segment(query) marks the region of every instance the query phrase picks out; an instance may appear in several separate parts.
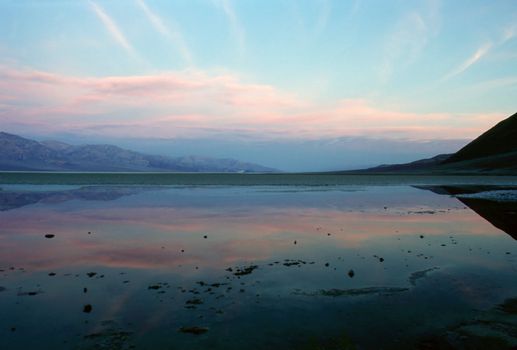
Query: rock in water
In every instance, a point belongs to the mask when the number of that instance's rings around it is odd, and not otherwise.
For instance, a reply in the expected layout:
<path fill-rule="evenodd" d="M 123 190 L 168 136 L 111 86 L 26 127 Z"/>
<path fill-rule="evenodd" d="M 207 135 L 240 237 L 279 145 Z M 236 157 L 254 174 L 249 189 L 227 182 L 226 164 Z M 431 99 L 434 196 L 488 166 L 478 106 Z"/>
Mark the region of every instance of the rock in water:
<path fill-rule="evenodd" d="M 183 333 L 187 333 L 191 334 L 198 335 L 206 333 L 209 329 L 207 327 L 203 327 L 194 326 L 190 327 L 182 327 L 178 330 Z"/>
<path fill-rule="evenodd" d="M 84 305 L 83 310 L 84 313 L 90 313 L 92 310 L 92 305 L 88 304 L 86 305 Z"/>

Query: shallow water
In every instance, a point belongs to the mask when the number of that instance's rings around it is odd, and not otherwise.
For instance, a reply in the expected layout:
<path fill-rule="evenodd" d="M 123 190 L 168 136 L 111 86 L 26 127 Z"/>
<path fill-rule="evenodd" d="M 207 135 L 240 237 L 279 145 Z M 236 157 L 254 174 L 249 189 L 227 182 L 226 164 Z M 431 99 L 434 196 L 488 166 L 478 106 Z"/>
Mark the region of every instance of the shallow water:
<path fill-rule="evenodd" d="M 426 346 L 429 339 L 484 317 L 509 325 L 501 349 L 512 343 L 513 315 L 497 313 L 496 306 L 517 295 L 517 241 L 453 197 L 410 186 L 405 182 L 387 186 L 363 185 L 368 181 L 329 186 L 108 186 L 0 185 L 0 332 L 0 349 L 106 348 L 111 349 L 396 349 Z"/>

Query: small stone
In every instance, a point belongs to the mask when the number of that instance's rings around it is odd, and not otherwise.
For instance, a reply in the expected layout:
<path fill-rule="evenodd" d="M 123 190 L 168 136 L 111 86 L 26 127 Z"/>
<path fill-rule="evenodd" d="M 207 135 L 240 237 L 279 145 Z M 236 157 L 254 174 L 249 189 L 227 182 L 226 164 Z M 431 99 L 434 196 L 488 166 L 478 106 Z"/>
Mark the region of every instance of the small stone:
<path fill-rule="evenodd" d="M 84 305 L 83 310 L 84 313 L 90 313 L 92 310 L 92 305 L 88 304 L 86 305 Z"/>
<path fill-rule="evenodd" d="M 182 327 L 178 330 L 183 333 L 187 333 L 191 334 L 198 335 L 205 333 L 209 330 L 208 328 L 204 327 L 192 326 L 194 327 Z"/>

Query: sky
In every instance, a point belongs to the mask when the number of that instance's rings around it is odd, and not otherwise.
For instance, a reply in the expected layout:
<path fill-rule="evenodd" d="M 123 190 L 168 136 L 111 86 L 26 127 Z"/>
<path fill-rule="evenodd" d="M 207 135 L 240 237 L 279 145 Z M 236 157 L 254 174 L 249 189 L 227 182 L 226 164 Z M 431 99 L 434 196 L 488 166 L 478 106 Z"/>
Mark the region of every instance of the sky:
<path fill-rule="evenodd" d="M 111 0 L 0 0 L 0 130 L 38 139 L 54 139 L 72 143 L 109 143 L 139 151 L 173 156 L 192 155 L 234 158 L 289 171 L 312 171 L 348 169 L 385 163 L 398 163 L 455 151 L 498 122 L 516 112 L 517 90 L 517 1 L 513 0 L 411 0 L 176 0 Z"/>

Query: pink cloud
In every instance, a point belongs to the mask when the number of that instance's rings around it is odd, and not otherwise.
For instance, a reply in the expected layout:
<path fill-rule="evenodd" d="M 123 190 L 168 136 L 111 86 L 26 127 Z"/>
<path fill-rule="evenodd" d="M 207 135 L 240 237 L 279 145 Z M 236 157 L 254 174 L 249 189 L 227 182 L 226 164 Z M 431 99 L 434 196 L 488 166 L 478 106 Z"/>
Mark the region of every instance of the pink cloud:
<path fill-rule="evenodd" d="M 94 77 L 69 76 L 33 70 L 0 66 L 0 119 L 5 126 L 19 125 L 58 132 L 95 133 L 108 136 L 157 137 L 198 137 L 232 133 L 238 133 L 257 138 L 313 138 L 351 136 L 369 136 L 386 138 L 441 139 L 474 137 L 506 116 L 499 114 L 417 113 L 383 108 L 366 99 L 344 99 L 331 104 L 320 104 L 264 84 L 249 83 L 232 74 L 210 74 L 197 70 L 189 70 L 140 76 Z"/>

